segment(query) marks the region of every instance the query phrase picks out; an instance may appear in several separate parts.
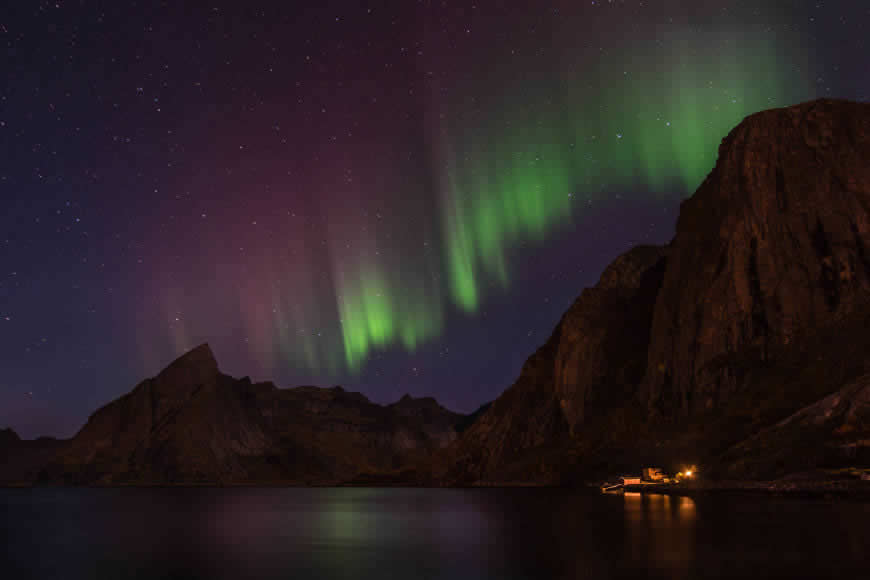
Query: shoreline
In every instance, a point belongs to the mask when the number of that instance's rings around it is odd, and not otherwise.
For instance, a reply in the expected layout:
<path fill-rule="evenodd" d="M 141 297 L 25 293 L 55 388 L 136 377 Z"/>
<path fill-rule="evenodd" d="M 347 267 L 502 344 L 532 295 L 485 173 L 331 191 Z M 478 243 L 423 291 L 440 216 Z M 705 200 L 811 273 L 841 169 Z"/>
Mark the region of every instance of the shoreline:
<path fill-rule="evenodd" d="M 692 496 L 724 494 L 740 494 L 763 495 L 778 497 L 793 497 L 870 500 L 870 481 L 851 479 L 837 480 L 786 480 L 752 481 L 731 480 L 723 481 L 698 481 L 668 484 L 630 484 L 617 491 L 600 493 L 635 493 L 655 495 Z M 519 484 L 443 486 L 433 485 L 401 485 L 317 484 L 309 484 L 288 482 L 236 483 L 202 482 L 156 483 L 129 483 L 70 485 L 58 484 L 34 484 L 26 482 L 8 482 L 0 484 L 0 489 L 81 488 L 101 489 L 118 488 L 394 488 L 421 489 L 502 489 L 539 488 L 572 489 L 564 486 Z M 598 486 L 576 486 L 577 491 Z"/>
<path fill-rule="evenodd" d="M 751 481 L 732 480 L 666 484 L 632 484 L 624 486 L 623 491 L 631 493 L 653 494 L 684 495 L 688 496 L 729 493 L 734 493 L 788 497 L 843 498 L 870 500 L 870 481 L 855 479 L 841 480 L 785 480 Z"/>

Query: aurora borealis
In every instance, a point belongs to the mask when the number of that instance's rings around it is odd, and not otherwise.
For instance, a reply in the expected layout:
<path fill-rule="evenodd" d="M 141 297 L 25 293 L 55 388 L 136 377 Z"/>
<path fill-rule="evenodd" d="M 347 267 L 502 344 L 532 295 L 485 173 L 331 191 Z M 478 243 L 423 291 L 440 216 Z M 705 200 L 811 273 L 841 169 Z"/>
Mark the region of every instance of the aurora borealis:
<path fill-rule="evenodd" d="M 664 243 L 671 237 L 677 208 L 712 169 L 720 140 L 747 114 L 828 95 L 865 101 L 870 93 L 870 61 L 863 33 L 869 8 L 859 2 L 639 2 L 613 0 L 506 6 L 502 3 L 404 2 L 237 5 L 220 3 L 195 8 L 156 3 L 105 6 L 102 10 L 62 2 L 14 8 L 0 28 L 7 52 L 0 131 L 3 147 L 0 267 L 0 427 L 9 424 L 24 434 L 70 434 L 95 407 L 126 391 L 189 347 L 208 340 L 225 372 L 288 385 L 341 384 L 383 403 L 406 393 L 434 396 L 457 410 L 470 411 L 506 388 L 527 355 L 547 337 L 564 309 L 613 257 L 636 243 Z"/>
<path fill-rule="evenodd" d="M 455 307 L 472 314 L 480 309 L 490 282 L 507 291 L 510 287 L 510 252 L 517 244 L 545 242 L 550 232 L 571 223 L 577 201 L 598 199 L 601 187 L 648 191 L 675 199 L 693 190 L 713 166 L 718 143 L 746 114 L 808 98 L 810 65 L 780 73 L 776 68 L 779 53 L 797 54 L 798 38 L 772 41 L 762 29 L 731 24 L 715 31 L 672 25 L 663 26 L 653 47 L 621 46 L 612 58 L 624 71 L 602 70 L 598 48 L 591 44 L 576 50 L 568 71 L 552 70 L 530 81 L 551 87 L 549 92 L 526 95 L 516 84 L 513 69 L 488 71 L 490 85 L 471 94 L 481 101 L 469 109 L 464 91 L 458 97 L 433 98 L 426 116 L 437 117 L 429 128 L 433 149 L 429 163 L 435 166 L 435 214 L 429 218 L 438 227 L 440 255 L 411 276 L 390 274 L 416 267 L 419 252 L 399 252 L 389 259 L 373 248 L 392 245 L 386 240 L 374 242 L 371 247 L 344 257 L 335 274 L 335 292 L 341 329 L 344 361 L 350 369 L 357 370 L 372 350 L 398 344 L 408 350 L 440 334 L 445 308 Z M 377 229 L 377 224 L 364 220 L 349 237 Z M 418 249 L 435 240 L 415 239 Z"/>

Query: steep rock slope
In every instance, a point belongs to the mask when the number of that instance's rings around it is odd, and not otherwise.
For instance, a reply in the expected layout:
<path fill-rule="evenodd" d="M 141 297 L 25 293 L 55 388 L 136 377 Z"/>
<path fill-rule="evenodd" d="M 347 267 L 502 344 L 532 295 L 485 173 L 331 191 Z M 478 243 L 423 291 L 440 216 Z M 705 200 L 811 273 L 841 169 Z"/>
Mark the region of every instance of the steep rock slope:
<path fill-rule="evenodd" d="M 724 459 L 729 477 L 741 477 L 747 474 L 773 477 L 781 474 L 781 466 L 787 466 L 793 471 L 808 471 L 821 467 L 837 467 L 845 463 L 864 466 L 870 465 L 870 374 L 864 374 L 834 393 L 804 408 L 727 450 Z"/>
<path fill-rule="evenodd" d="M 837 324 L 865 302 L 870 284 L 870 105 L 826 100 L 756 114 L 747 118 L 723 140 L 715 168 L 693 196 L 682 204 L 668 266 L 656 306 L 643 394 L 652 409 L 663 416 L 683 415 L 720 406 L 742 386 L 738 360 L 751 349 L 758 364 L 768 362 L 778 351 L 813 334 L 820 327 Z"/>
<path fill-rule="evenodd" d="M 462 436 L 436 466 L 436 478 L 445 483 L 546 483 L 570 481 L 576 474 L 635 466 L 646 461 L 672 466 L 684 460 L 703 461 L 713 471 L 727 471 L 736 458 L 726 452 L 741 441 L 840 388 L 870 370 L 870 220 L 870 105 L 828 99 L 750 115 L 722 141 L 716 166 L 694 195 L 682 204 L 676 235 L 667 248 L 636 248 L 614 261 L 594 289 L 587 289 L 563 317 L 549 341 L 528 360 L 518 380 Z M 757 475 L 770 456 L 761 451 L 752 466 L 741 470 L 745 476 Z M 781 473 L 795 467 L 784 460 L 776 469 Z"/>
<path fill-rule="evenodd" d="M 231 480 L 245 475 L 241 457 L 262 454 L 271 443 L 255 406 L 251 385 L 221 374 L 209 346 L 201 345 L 176 360 L 155 377 L 142 382 L 129 393 L 96 411 L 81 430 L 70 440 L 59 461 L 50 467 L 43 476 L 52 479 L 62 478 L 69 482 L 118 482 L 131 481 L 164 482 L 196 480 Z"/>
<path fill-rule="evenodd" d="M 639 246 L 622 255 L 605 270 L 596 286 L 585 290 L 564 315 L 546 344 L 528 359 L 515 383 L 501 396 L 463 434 L 461 440 L 436 467 L 437 476 L 450 483 L 556 483 L 574 451 L 576 435 L 582 431 L 594 432 L 593 425 L 609 439 L 612 430 L 630 428 L 625 401 L 632 398 L 645 366 L 650 321 L 667 254 L 667 249 L 653 246 Z"/>

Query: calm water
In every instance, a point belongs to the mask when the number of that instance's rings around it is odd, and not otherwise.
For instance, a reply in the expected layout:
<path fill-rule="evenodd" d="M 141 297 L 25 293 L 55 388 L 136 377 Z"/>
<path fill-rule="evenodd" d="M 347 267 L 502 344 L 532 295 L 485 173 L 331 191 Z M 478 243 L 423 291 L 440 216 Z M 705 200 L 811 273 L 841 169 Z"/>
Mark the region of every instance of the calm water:
<path fill-rule="evenodd" d="M 663 496 L 613 495 L 538 489 L 253 489 L 167 489 L 70 489 L 0 490 L 0 578 L 81 578 L 171 578 L 392 579 L 416 578 L 471 579 L 622 578 L 870 578 L 870 503 L 743 496 L 719 496 L 696 499 Z"/>

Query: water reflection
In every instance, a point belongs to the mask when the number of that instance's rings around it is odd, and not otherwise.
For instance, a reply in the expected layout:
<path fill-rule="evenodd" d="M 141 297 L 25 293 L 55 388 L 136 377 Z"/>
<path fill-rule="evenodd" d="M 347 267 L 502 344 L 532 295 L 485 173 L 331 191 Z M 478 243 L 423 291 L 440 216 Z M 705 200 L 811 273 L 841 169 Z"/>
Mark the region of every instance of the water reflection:
<path fill-rule="evenodd" d="M 647 520 L 657 525 L 665 525 L 669 527 L 680 523 L 685 524 L 693 524 L 696 516 L 696 507 L 695 502 L 692 498 L 685 496 L 672 496 L 665 494 L 643 494 L 639 492 L 627 492 L 623 494 L 625 517 L 630 521 Z"/>
<path fill-rule="evenodd" d="M 627 492 L 624 495 L 624 515 L 627 525 L 626 534 L 628 539 L 627 546 L 631 558 L 646 557 L 652 568 L 663 573 L 667 573 L 674 577 L 686 577 L 694 560 L 694 531 L 696 516 L 695 501 L 688 497 L 671 496 L 663 494 L 646 494 Z"/>
<path fill-rule="evenodd" d="M 320 578 L 356 578 L 379 577 L 384 570 L 411 572 L 416 570 L 428 577 L 464 577 L 471 570 L 480 577 L 499 567 L 484 556 L 490 552 L 488 546 L 499 542 L 500 534 L 489 525 L 493 518 L 484 511 L 476 490 L 439 490 L 343 488 L 324 489 L 274 490 L 242 489 L 212 508 L 213 514 L 208 526 L 226 561 L 222 570 L 244 570 L 247 575 L 279 576 L 279 569 Z M 253 553 L 258 557 L 253 569 L 247 562 Z"/>
<path fill-rule="evenodd" d="M 866 523 L 870 518 L 870 504 L 750 497 L 709 497 L 704 499 L 650 494 L 603 495 L 566 490 L 516 489 L 165 489 L 64 489 L 0 490 L 0 534 L 8 539 L 0 557 L 4 578 L 231 578 L 488 579 L 607 578 L 864 577 L 870 551 Z"/>

